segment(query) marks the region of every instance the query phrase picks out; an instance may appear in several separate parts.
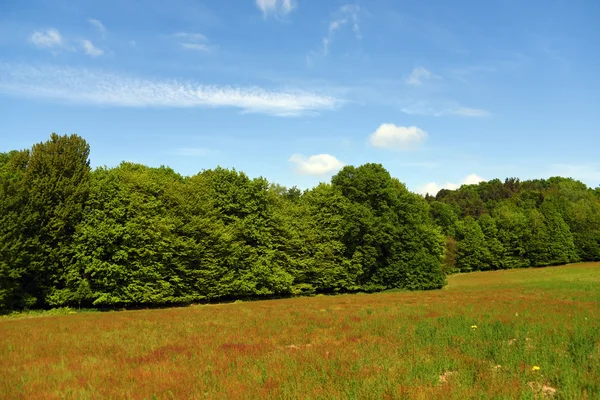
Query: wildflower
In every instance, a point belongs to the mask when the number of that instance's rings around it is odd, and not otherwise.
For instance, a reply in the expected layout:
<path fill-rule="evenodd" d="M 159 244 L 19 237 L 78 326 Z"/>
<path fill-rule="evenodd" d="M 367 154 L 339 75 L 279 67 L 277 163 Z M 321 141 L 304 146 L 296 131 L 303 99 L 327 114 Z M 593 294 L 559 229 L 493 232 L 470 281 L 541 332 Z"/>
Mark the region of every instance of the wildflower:
<path fill-rule="evenodd" d="M 477 325 L 472 325 L 471 328 L 472 329 L 474 330 L 478 328 Z"/>
<path fill-rule="evenodd" d="M 539 371 L 540 369 L 540 367 L 536 365 L 535 365 L 532 367 L 532 371 Z"/>

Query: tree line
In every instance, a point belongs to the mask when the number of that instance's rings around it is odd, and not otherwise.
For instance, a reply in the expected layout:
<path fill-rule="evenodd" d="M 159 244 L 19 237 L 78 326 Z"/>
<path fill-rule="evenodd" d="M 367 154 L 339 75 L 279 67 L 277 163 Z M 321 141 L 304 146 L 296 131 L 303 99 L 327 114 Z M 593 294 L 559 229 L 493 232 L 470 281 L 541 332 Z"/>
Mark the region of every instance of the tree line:
<path fill-rule="evenodd" d="M 31 149 L 0 153 L 0 309 L 4 311 L 77 305 L 101 307 L 162 305 L 243 298 L 272 297 L 360 291 L 371 292 L 396 288 L 414 290 L 438 289 L 444 286 L 447 273 L 547 265 L 586 260 L 600 260 L 600 192 L 571 179 L 559 178 L 521 182 L 516 179 L 490 181 L 424 197 L 411 192 L 379 164 L 345 167 L 330 180 L 306 191 L 273 184 L 262 178 L 251 178 L 237 170 L 214 168 L 185 178 L 168 167 L 153 168 L 125 161 L 115 168 L 89 168 L 89 145 L 80 136 L 52 134 L 48 141 L 34 145 Z"/>

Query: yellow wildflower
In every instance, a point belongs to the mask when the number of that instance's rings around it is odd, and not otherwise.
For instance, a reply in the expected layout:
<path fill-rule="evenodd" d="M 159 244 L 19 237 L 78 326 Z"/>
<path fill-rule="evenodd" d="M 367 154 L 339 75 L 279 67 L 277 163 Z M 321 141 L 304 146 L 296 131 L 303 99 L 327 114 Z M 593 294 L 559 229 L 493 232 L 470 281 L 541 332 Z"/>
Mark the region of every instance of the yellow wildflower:
<path fill-rule="evenodd" d="M 540 367 L 536 365 L 535 365 L 532 367 L 532 371 L 539 371 L 540 369 Z"/>
<path fill-rule="evenodd" d="M 477 329 L 477 325 L 473 325 L 470 327 L 474 330 Z"/>

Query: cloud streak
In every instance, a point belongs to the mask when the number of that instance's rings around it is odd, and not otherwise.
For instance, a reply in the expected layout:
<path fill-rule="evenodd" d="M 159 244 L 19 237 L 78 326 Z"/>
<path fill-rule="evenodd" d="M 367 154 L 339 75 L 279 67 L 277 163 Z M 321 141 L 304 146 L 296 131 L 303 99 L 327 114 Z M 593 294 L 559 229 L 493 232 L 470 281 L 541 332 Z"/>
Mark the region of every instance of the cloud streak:
<path fill-rule="evenodd" d="M 210 51 L 209 47 L 207 45 L 199 43 L 181 43 L 181 46 L 186 49 L 194 50 L 199 51 L 206 52 Z"/>
<path fill-rule="evenodd" d="M 201 41 L 206 41 L 208 40 L 206 36 L 202 34 L 198 33 L 179 32 L 172 35 L 174 37 L 182 40 L 196 42 Z"/>
<path fill-rule="evenodd" d="M 269 14 L 282 15 L 286 15 L 290 13 L 294 9 L 296 5 L 293 0 L 256 0 L 256 5 L 262 12 L 265 19 Z"/>
<path fill-rule="evenodd" d="M 418 115 L 439 117 L 446 116 L 455 116 L 475 118 L 484 118 L 492 115 L 489 111 L 482 109 L 467 107 L 451 102 L 437 102 L 421 101 L 404 106 L 401 110 L 403 113 L 411 115 Z"/>
<path fill-rule="evenodd" d="M 311 51 L 307 56 L 307 63 L 312 65 L 312 60 L 315 55 L 319 54 L 325 57 L 329 54 L 330 48 L 337 31 L 341 30 L 346 24 L 351 24 L 354 35 L 357 39 L 361 39 L 362 35 L 360 30 L 359 17 L 360 7 L 357 5 L 347 4 L 340 7 L 338 11 L 334 15 L 332 19 L 329 23 L 327 34 L 322 39 L 321 51 Z"/>
<path fill-rule="evenodd" d="M 90 18 L 88 18 L 87 22 L 99 31 L 99 33 L 103 36 L 101 37 L 105 37 L 107 30 L 106 28 L 101 21 L 96 19 Z"/>
<path fill-rule="evenodd" d="M 179 41 L 180 46 L 185 49 L 193 50 L 203 52 L 211 52 L 211 47 L 207 43 L 208 39 L 205 35 L 198 33 L 179 32 L 172 35 L 171 36 Z"/>
<path fill-rule="evenodd" d="M 335 109 L 342 105 L 343 101 L 334 97 L 300 90 L 270 90 L 254 86 L 244 87 L 205 85 L 190 81 L 164 80 L 154 80 L 107 73 L 95 70 L 50 66 L 33 66 L 25 64 L 14 64 L 0 63 L 0 91 L 10 95 L 58 100 L 77 103 L 124 107 L 222 107 L 237 108 L 249 113 L 261 113 L 280 116 L 293 116 Z"/>
<path fill-rule="evenodd" d="M 323 45 L 323 53 L 326 57 L 329 51 L 329 46 L 333 39 L 336 32 L 342 28 L 342 27 L 350 22 L 352 23 L 352 29 L 357 39 L 361 39 L 362 37 L 360 30 L 358 15 L 360 8 L 358 5 L 352 5 L 348 4 L 341 7 L 338 12 L 337 15 L 329 24 L 328 34 L 322 39 Z"/>

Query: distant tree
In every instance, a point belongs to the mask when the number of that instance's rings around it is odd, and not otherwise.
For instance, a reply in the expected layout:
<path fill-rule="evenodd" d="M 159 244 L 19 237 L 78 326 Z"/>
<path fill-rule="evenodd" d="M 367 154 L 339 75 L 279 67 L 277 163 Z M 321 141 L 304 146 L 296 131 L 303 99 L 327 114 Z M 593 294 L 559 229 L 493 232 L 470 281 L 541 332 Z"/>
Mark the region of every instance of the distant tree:
<path fill-rule="evenodd" d="M 458 245 L 456 239 L 448 235 L 446 238 L 442 268 L 444 273 L 447 275 L 451 274 L 455 272 L 459 272 L 457 265 L 458 249 Z"/>
<path fill-rule="evenodd" d="M 485 237 L 481 229 L 476 220 L 471 217 L 466 217 L 457 225 L 457 254 L 456 265 L 460 272 L 465 272 L 476 271 L 486 269 L 486 263 L 490 258 L 486 244 Z"/>
<path fill-rule="evenodd" d="M 460 211 L 457 211 L 454 207 L 449 204 L 438 201 L 432 201 L 430 204 L 430 213 L 432 217 L 434 222 L 440 227 L 445 235 L 454 236 L 456 235 L 456 225 L 459 219 Z"/>
<path fill-rule="evenodd" d="M 484 214 L 477 220 L 485 239 L 485 245 L 486 249 L 484 253 L 484 257 L 482 266 L 482 270 L 491 269 L 498 269 L 502 268 L 502 260 L 506 251 L 503 245 L 498 238 L 498 230 L 496 220 L 489 214 Z"/>
<path fill-rule="evenodd" d="M 527 236 L 529 228 L 529 221 L 527 217 L 521 210 L 506 201 L 494 210 L 493 215 L 498 231 L 498 238 L 504 249 L 504 253 L 502 259 L 502 268 L 516 268 L 529 267 L 531 263 L 526 254 L 526 244 L 524 240 Z"/>

